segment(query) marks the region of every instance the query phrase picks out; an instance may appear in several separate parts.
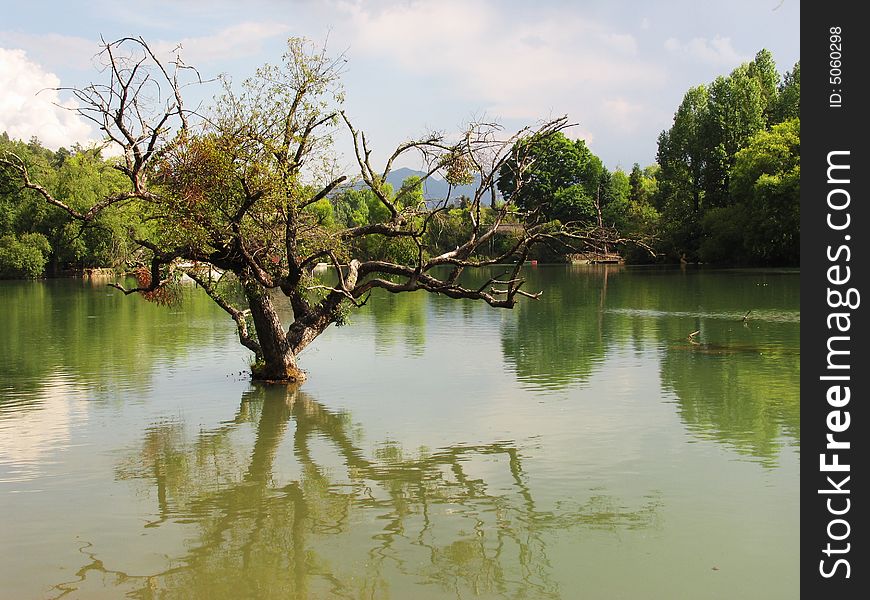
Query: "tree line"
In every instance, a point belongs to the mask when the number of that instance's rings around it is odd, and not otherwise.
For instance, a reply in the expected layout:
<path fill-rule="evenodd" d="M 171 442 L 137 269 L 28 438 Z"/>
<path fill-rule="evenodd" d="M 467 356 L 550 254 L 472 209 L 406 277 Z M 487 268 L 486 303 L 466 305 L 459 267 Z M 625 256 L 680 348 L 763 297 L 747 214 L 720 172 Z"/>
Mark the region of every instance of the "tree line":
<path fill-rule="evenodd" d="M 694 262 L 748 265 L 799 265 L 800 104 L 800 62 L 780 77 L 771 53 L 762 49 L 753 59 L 708 84 L 689 88 L 675 113 L 672 126 L 658 136 L 657 163 L 643 169 L 636 163 L 628 174 L 619 168 L 611 173 L 581 140 L 571 140 L 561 132 L 537 144 L 531 152 L 535 159 L 522 191 L 513 190 L 510 164 L 504 167 L 498 184 L 504 198 L 514 198 L 520 207 L 537 210 L 549 220 L 615 227 L 626 239 L 647 244 L 625 244 L 619 249 L 628 262 Z"/>
<path fill-rule="evenodd" d="M 507 226 L 532 216 L 541 222 L 585 228 L 610 227 L 631 243 L 615 247 L 628 262 L 694 262 L 754 265 L 795 265 L 799 264 L 800 94 L 800 63 L 780 77 L 770 51 L 762 50 L 749 62 L 707 84 L 689 88 L 675 113 L 672 126 L 659 135 L 656 165 L 609 170 L 582 140 L 571 140 L 561 129 L 548 136 L 518 138 L 511 153 L 525 162 L 510 157 L 500 166 L 491 199 L 474 206 L 484 226 L 500 218 L 505 230 L 474 249 L 479 258 L 499 257 L 516 244 L 522 229 Z M 132 204 L 113 204 L 84 221 L 47 204 L 38 190 L 22 187 L 19 175 L 7 166 L 0 168 L 0 277 L 32 277 L 94 267 L 126 268 L 147 262 L 147 253 L 131 240 L 148 236 L 154 226 Z M 129 179 L 115 167 L 117 159 L 104 159 L 98 150 L 74 146 L 51 152 L 35 138 L 26 143 L 1 134 L 0 151 L 18 156 L 34 180 L 71 209 L 82 211 L 129 187 Z M 371 186 L 340 185 L 304 208 L 325 232 L 390 222 L 390 202 L 399 210 L 427 205 L 420 178 L 410 177 L 396 190 L 382 181 L 376 194 Z M 468 238 L 474 225 L 471 198 L 447 198 L 429 205 L 434 209 L 420 238 L 427 254 L 433 256 L 456 249 Z M 412 237 L 375 235 L 352 240 L 353 251 L 364 258 L 411 264 L 418 258 L 419 244 Z M 528 258 L 558 262 L 577 249 L 566 238 L 530 248 Z M 444 165 L 447 181 L 457 186 L 468 182 L 469 165 Z"/>
<path fill-rule="evenodd" d="M 659 167 L 656 205 L 661 217 L 661 249 L 666 255 L 691 261 L 789 265 L 799 265 L 800 104 L 800 62 L 781 78 L 769 51 L 763 49 L 750 61 L 708 84 L 690 88 L 674 115 L 673 127 L 659 135 L 657 160 Z"/>
<path fill-rule="evenodd" d="M 37 191 L 23 187 L 19 178 L 9 168 L 0 168 L 0 278 L 29 278 L 94 267 L 124 268 L 143 258 L 128 234 L 144 226 L 133 207 L 111 207 L 86 223 L 79 222 L 68 213 L 49 205 Z M 44 148 L 36 137 L 27 142 L 12 140 L 4 131 L 0 136 L 0 153 L 7 152 L 19 157 L 28 171 L 45 187 L 69 206 L 83 211 L 105 197 L 124 189 L 124 177 L 113 166 L 113 161 L 104 159 L 98 149 L 87 149 L 78 145 L 54 151 Z"/>

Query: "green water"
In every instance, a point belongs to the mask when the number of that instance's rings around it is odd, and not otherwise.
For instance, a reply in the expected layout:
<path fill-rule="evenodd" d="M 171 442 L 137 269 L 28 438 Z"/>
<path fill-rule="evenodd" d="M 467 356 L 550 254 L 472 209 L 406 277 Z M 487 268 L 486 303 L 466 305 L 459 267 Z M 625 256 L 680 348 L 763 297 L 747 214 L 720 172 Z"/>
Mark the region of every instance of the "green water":
<path fill-rule="evenodd" d="M 309 379 L 300 390 L 252 385 L 246 377 L 247 352 L 236 342 L 232 320 L 192 288 L 181 307 L 165 309 L 84 281 L 0 282 L 0 304 L 6 322 L 0 341 L 0 598 L 341 598 L 792 599 L 798 597 L 799 484 L 799 277 L 796 272 L 543 267 L 528 268 L 526 289 L 545 294 L 510 311 L 420 294 L 375 298 L 343 328 L 332 328 L 302 355 Z"/>

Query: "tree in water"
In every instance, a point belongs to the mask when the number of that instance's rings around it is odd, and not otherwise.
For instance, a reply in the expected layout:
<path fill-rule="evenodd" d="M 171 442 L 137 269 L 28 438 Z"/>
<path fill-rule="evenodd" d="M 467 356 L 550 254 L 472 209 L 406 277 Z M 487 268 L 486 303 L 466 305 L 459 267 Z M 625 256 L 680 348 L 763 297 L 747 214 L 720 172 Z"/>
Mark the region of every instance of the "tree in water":
<path fill-rule="evenodd" d="M 454 141 L 439 133 L 403 143 L 389 156 L 382 170 L 373 167 L 367 136 L 356 128 L 342 108 L 341 72 L 344 62 L 303 40 L 291 39 L 281 64 L 263 66 L 237 89 L 224 80 L 224 92 L 208 110 L 187 111 L 182 97 L 187 85 L 201 83 L 198 73 L 177 58 L 163 62 L 142 38 L 124 38 L 104 45 L 100 54 L 109 80 L 72 91 L 79 103 L 78 113 L 96 123 L 107 137 L 124 151 L 116 167 L 130 183 L 82 210 L 57 198 L 12 153 L 0 157 L 0 167 L 17 174 L 23 185 L 84 224 L 91 222 L 109 207 L 134 205 L 149 232 L 133 239 L 149 255 L 133 287 L 116 286 L 126 294 L 141 293 L 159 301 L 171 301 L 171 287 L 184 273 L 196 281 L 236 323 L 240 342 L 254 353 L 253 378 L 289 382 L 305 379 L 296 357 L 332 323 L 343 324 L 349 309 L 362 306 L 377 287 L 395 293 L 423 290 L 453 298 L 480 300 L 494 307 L 513 308 L 519 296 L 537 297 L 523 289 L 520 267 L 535 244 L 566 238 L 583 245 L 593 234 L 556 227 L 511 200 L 500 204 L 493 219 L 481 220 L 481 207 L 495 206 L 499 169 L 510 159 L 513 189 L 521 190 L 529 173 L 534 149 L 569 125 L 563 117 L 509 136 L 495 123 L 473 123 Z M 436 215 L 447 209 L 447 200 L 433 208 L 420 199 L 418 180 L 394 192 L 385 183 L 394 161 L 416 151 L 428 166 L 424 179 L 440 171 L 455 186 L 476 177 L 479 183 L 467 210 L 468 235 L 455 249 L 438 254 L 426 245 L 426 233 Z M 350 180 L 337 169 L 332 140 L 343 132 L 352 138 L 361 181 L 377 200 L 379 210 L 369 210 L 369 222 L 340 228 L 334 222 L 329 198 Z M 508 215 L 524 224 L 522 233 L 501 255 L 484 259 L 479 255 Z M 478 286 L 464 287 L 459 277 L 466 269 L 509 262 L 514 265 Z M 386 240 L 402 249 L 401 259 L 372 259 L 359 249 L 373 246 L 370 240 Z M 324 262 L 335 267 L 334 284 L 325 284 L 312 276 L 315 265 Z M 290 326 L 283 325 L 274 301 L 281 293 L 287 298 L 293 314 Z"/>

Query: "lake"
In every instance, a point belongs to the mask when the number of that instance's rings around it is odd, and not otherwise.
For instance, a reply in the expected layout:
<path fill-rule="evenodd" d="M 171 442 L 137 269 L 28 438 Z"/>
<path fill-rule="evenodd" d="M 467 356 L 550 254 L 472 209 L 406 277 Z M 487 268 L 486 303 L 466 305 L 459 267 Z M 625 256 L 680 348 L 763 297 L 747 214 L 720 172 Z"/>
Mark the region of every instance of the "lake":
<path fill-rule="evenodd" d="M 800 304 L 798 271 L 650 268 L 611 266 L 528 266 L 526 291 L 544 291 L 539 301 L 524 299 L 512 312 L 421 293 L 375 297 L 344 326 L 331 328 L 301 355 L 308 379 L 300 389 L 252 384 L 247 375 L 249 353 L 239 345 L 230 318 L 192 286 L 179 307 L 163 308 L 85 280 L 0 283 L 0 302 L 6 322 L 0 342 L 0 582 L 1 598 L 394 598 L 791 599 L 799 597 Z"/>

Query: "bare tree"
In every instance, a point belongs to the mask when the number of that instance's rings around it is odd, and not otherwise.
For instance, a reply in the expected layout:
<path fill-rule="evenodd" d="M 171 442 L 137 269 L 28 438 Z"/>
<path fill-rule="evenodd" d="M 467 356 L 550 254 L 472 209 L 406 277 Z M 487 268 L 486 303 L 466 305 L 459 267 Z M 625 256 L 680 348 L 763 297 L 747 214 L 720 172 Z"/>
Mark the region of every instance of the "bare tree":
<path fill-rule="evenodd" d="M 165 63 L 142 38 L 126 38 L 104 44 L 101 55 L 107 82 L 72 90 L 80 105 L 78 113 L 96 123 L 104 134 L 124 151 L 116 168 L 130 180 L 129 188 L 78 212 L 30 177 L 23 162 L 13 155 L 0 158 L 0 164 L 19 173 L 23 186 L 35 190 L 48 202 L 85 223 L 111 205 L 137 202 L 145 225 L 134 241 L 149 254 L 149 267 L 140 270 L 136 287 L 112 284 L 126 294 L 136 293 L 162 300 L 181 273 L 189 275 L 236 323 L 240 342 L 257 356 L 251 372 L 255 378 L 274 381 L 303 381 L 297 360 L 298 354 L 332 324 L 342 322 L 348 309 L 364 305 L 375 288 L 394 293 L 422 290 L 455 298 L 480 300 L 499 308 L 512 308 L 520 297 L 537 298 L 540 292 L 524 290 L 521 268 L 534 245 L 617 242 L 616 233 L 600 228 L 581 230 L 548 224 L 533 210 L 524 212 L 510 202 L 496 203 L 498 170 L 510 159 L 517 187 L 522 187 L 535 143 L 569 126 L 566 118 L 557 118 L 508 136 L 497 123 L 472 122 L 457 140 L 436 133 L 400 145 L 378 170 L 373 165 L 368 140 L 342 109 L 340 78 L 344 60 L 292 38 L 280 66 L 264 66 L 237 91 L 227 82 L 212 108 L 200 115 L 184 109 L 183 88 L 200 77 L 177 57 Z M 447 199 L 435 206 L 413 201 L 411 185 L 391 193 L 385 182 L 394 163 L 411 152 L 419 155 L 427 166 L 426 178 L 442 172 L 450 183 L 479 182 L 468 206 L 469 234 L 454 250 L 438 253 L 426 245 L 426 232 L 448 207 Z M 360 179 L 389 214 L 385 220 L 347 228 L 329 227 L 316 210 L 349 179 L 335 167 L 331 142 L 342 130 L 351 134 Z M 359 255 L 360 241 L 377 236 L 410 244 L 417 256 L 406 264 Z M 463 271 L 501 264 L 511 265 L 479 286 L 467 287 L 460 281 Z M 486 258 L 482 251 L 510 219 L 515 239 L 500 255 Z M 292 323 L 284 326 L 274 303 L 274 293 L 284 294 L 293 310 Z M 311 276 L 320 261 L 334 266 L 335 281 L 327 285 Z"/>

